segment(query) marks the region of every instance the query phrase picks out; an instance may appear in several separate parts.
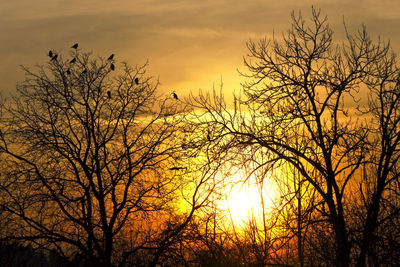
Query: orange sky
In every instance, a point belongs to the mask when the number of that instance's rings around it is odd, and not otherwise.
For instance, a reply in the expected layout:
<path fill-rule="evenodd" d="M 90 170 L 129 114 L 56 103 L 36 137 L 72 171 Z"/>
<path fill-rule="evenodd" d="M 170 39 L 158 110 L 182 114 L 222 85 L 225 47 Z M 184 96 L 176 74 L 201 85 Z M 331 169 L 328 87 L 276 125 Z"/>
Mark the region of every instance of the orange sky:
<path fill-rule="evenodd" d="M 182 95 L 200 88 L 206 90 L 212 88 L 213 83 L 219 84 L 221 77 L 228 95 L 230 91 L 240 89 L 240 78 L 236 69 L 244 70 L 241 60 L 246 53 L 245 41 L 251 38 L 258 38 L 281 32 L 289 27 L 291 10 L 302 11 L 305 16 L 309 15 L 313 4 L 327 14 L 331 25 L 340 39 L 343 35 L 342 21 L 344 17 L 349 28 L 353 29 L 363 23 L 367 26 L 368 31 L 375 37 L 379 35 L 385 40 L 390 39 L 395 50 L 400 52 L 400 2 L 391 0 L 357 0 L 353 1 L 337 0 L 306 1 L 290 0 L 285 1 L 257 0 L 250 1 L 236 0 L 128 0 L 14 0 L 2 0 L 0 4 L 0 58 L 0 91 L 14 91 L 16 83 L 24 78 L 19 65 L 32 66 L 45 63 L 48 58 L 46 54 L 50 48 L 66 53 L 71 45 L 77 41 L 84 51 L 92 51 L 96 54 L 106 56 L 114 52 L 117 59 L 128 61 L 132 65 L 145 63 L 147 59 L 150 64 L 148 69 L 151 75 L 159 77 L 161 84 L 160 89 L 165 92 L 175 91 Z"/>

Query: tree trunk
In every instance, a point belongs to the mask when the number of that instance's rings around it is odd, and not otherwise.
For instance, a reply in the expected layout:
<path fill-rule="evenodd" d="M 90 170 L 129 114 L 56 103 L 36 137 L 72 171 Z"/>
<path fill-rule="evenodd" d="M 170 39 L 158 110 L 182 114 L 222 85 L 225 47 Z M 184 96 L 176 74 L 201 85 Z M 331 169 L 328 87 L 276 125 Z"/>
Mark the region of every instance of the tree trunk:
<path fill-rule="evenodd" d="M 348 235 L 347 233 L 345 220 L 341 204 L 335 204 L 332 197 L 327 199 L 327 203 L 329 208 L 332 220 L 332 225 L 334 229 L 335 235 L 335 244 L 336 250 L 335 261 L 337 267 L 346 267 L 350 265 L 350 244 L 348 240 Z M 341 200 L 338 198 L 338 202 Z"/>
<path fill-rule="evenodd" d="M 113 240 L 111 231 L 107 229 L 105 232 L 105 243 L 104 254 L 102 258 L 102 266 L 107 267 L 111 267 L 112 265 L 111 261 L 112 257 L 113 244 Z"/>
<path fill-rule="evenodd" d="M 357 260 L 357 267 L 361 267 L 366 266 L 367 254 L 373 240 L 373 236 L 378 224 L 377 222 L 378 218 L 380 201 L 381 197 L 381 191 L 374 194 L 370 208 L 368 211 L 363 233 L 360 250 L 360 253 Z"/>
<path fill-rule="evenodd" d="M 335 226 L 336 246 L 336 266 L 339 267 L 346 267 L 350 266 L 350 245 L 348 240 L 344 222 L 343 218 L 338 218 L 338 219 Z"/>
<path fill-rule="evenodd" d="M 298 255 L 300 267 L 303 267 L 304 265 L 304 256 L 303 247 L 302 242 L 303 244 L 302 237 L 302 210 L 301 191 L 301 181 L 299 181 L 297 195 L 298 193 L 297 200 L 298 209 L 297 214 L 297 237 Z"/>

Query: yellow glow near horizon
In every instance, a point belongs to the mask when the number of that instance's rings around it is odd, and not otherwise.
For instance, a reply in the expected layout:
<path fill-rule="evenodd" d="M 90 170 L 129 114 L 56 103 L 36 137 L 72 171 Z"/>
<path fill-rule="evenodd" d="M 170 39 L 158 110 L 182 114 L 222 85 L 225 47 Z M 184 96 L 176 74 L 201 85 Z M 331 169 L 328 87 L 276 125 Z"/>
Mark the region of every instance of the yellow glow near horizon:
<path fill-rule="evenodd" d="M 263 207 L 261 199 L 261 192 L 264 203 L 264 212 L 267 213 L 269 209 L 273 206 L 277 196 L 277 194 L 272 184 L 264 184 L 262 190 L 260 190 L 260 185 L 255 183 L 254 181 L 239 182 L 237 177 L 231 178 L 234 183 L 230 188 L 226 190 L 225 195 L 226 196 L 224 200 L 220 202 L 219 206 L 221 209 L 226 211 L 230 218 L 225 219 L 230 220 L 236 225 L 239 226 L 247 222 L 254 216 L 257 220 L 262 218 L 263 212 Z"/>

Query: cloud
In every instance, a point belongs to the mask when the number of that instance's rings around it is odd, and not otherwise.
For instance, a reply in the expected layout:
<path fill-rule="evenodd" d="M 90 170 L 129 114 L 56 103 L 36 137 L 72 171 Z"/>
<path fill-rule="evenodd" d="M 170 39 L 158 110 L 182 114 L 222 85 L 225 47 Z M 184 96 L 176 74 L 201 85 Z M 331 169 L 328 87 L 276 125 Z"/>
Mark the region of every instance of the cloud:
<path fill-rule="evenodd" d="M 162 34 L 187 38 L 212 38 L 220 36 L 221 34 L 220 32 L 214 29 L 210 28 L 195 28 L 175 27 L 171 27 L 169 28 L 161 29 L 160 32 Z"/>
<path fill-rule="evenodd" d="M 0 1 L 0 10 L 2 14 L 0 18 L 0 44 L 0 55 L 3 59 L 0 65 L 2 85 L 12 86 L 15 82 L 15 73 L 20 71 L 17 65 L 22 64 L 29 65 L 46 60 L 45 53 L 50 48 L 67 51 L 72 43 L 79 42 L 81 47 L 99 54 L 116 53 L 119 58 L 134 63 L 142 63 L 149 59 L 153 70 L 167 86 L 177 84 L 183 79 L 195 87 L 197 76 L 202 76 L 200 81 L 206 81 L 211 72 L 216 72 L 213 78 L 225 73 L 233 73 L 240 63 L 242 56 L 246 53 L 245 42 L 250 38 L 256 39 L 271 35 L 274 30 L 277 34 L 288 29 L 290 25 L 290 14 L 292 10 L 301 11 L 306 19 L 310 16 L 313 1 L 239 0 L 119 0 L 20 0 L 18 1 Z M 397 39 L 400 11 L 398 6 L 389 0 L 378 1 L 368 0 L 347 1 L 341 0 L 321 0 L 316 7 L 322 9 L 322 14 L 327 14 L 333 28 L 342 28 L 342 15 L 349 24 L 358 26 L 363 22 L 374 31 Z M 392 39 L 397 44 L 400 40 Z"/>

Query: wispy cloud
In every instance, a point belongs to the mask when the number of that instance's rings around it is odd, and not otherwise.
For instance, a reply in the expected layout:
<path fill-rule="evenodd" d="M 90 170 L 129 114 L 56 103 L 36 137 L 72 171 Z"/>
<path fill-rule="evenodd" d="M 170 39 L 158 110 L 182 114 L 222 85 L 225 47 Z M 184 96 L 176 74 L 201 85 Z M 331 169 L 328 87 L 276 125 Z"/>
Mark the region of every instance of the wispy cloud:
<path fill-rule="evenodd" d="M 46 50 L 50 48 L 68 49 L 72 42 L 80 42 L 83 48 L 101 53 L 115 52 L 123 59 L 133 63 L 149 60 L 155 75 L 159 75 L 166 86 L 173 86 L 182 83 L 181 79 L 189 81 L 193 88 L 200 78 L 200 84 L 209 79 L 211 83 L 223 73 L 233 74 L 245 52 L 245 42 L 250 38 L 255 39 L 284 31 L 289 27 L 291 10 L 302 11 L 305 17 L 309 16 L 314 1 L 238 0 L 112 0 L 20 0 L 16 1 L 0 1 L 0 55 L 3 59 L 0 63 L 0 78 L 3 86 L 12 87 L 16 81 L 19 64 L 31 65 L 44 60 Z M 373 31 L 382 32 L 390 36 L 394 44 L 400 42 L 397 32 L 400 25 L 400 6 L 397 1 L 385 0 L 378 1 L 370 0 L 347 1 L 343 0 L 320 0 L 315 7 L 322 9 L 322 13 L 327 14 L 331 25 L 341 27 L 342 15 L 349 23 L 357 25 L 364 23 Z M 205 77 L 212 72 L 217 72 L 210 78 Z M 225 75 L 225 79 L 232 78 Z"/>

